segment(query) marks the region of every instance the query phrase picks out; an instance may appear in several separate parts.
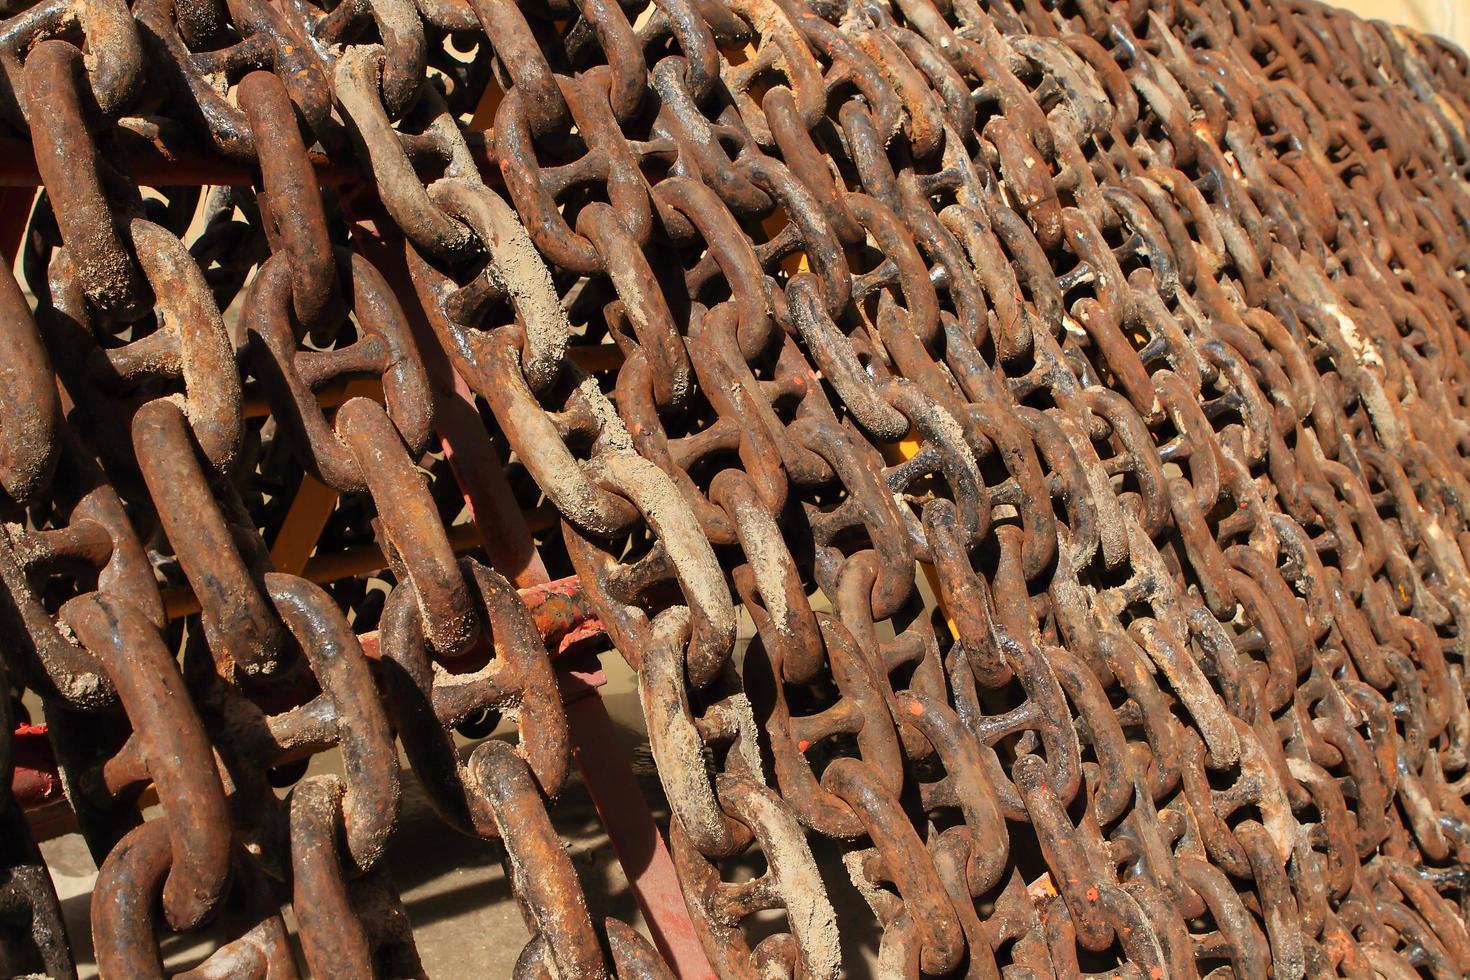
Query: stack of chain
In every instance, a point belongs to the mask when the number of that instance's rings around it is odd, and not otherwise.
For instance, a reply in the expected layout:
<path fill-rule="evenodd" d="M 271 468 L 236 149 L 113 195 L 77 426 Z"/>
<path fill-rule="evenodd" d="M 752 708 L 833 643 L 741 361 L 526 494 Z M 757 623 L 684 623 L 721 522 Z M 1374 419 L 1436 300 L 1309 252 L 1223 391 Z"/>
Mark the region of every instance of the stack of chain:
<path fill-rule="evenodd" d="M 405 758 L 446 824 L 500 842 L 531 933 L 517 977 L 671 977 L 653 947 L 623 922 L 595 923 L 546 808 L 568 782 L 568 728 L 548 647 L 513 583 L 450 540 L 463 505 L 436 435 L 431 360 L 448 358 L 506 452 L 519 501 L 553 517 L 539 542 L 552 573 L 573 574 L 637 681 L 684 898 L 720 977 L 834 978 L 866 934 L 886 975 L 912 977 L 1460 977 L 1470 972 L 1470 465 L 1470 61 L 1444 43 L 1297 0 L 350 0 L 42 0 L 7 4 L 0 28 L 0 115 L 44 183 L 21 244 L 23 283 L 0 275 L 0 639 L 8 689 L 40 698 L 70 804 L 101 868 L 90 916 L 104 977 L 162 976 L 158 935 L 225 921 L 241 925 L 191 976 L 293 977 L 298 969 L 280 909 L 290 899 L 306 967 L 317 976 L 421 975 L 410 923 L 382 858 L 396 827 Z M 74 975 L 54 893 L 16 802 L 7 794 L 0 852 L 0 971 Z M 340 494 L 327 549 L 378 542 L 392 592 L 362 575 L 324 585 L 272 568 L 270 547 L 303 472 Z M 168 164 L 191 160 L 251 174 L 245 186 L 170 187 Z M 458 750 L 454 730 L 511 718 L 519 735 Z M 18 699 L 0 698 L 0 785 L 8 786 Z M 302 776 L 293 760 L 335 747 L 342 774 Z M 837 923 L 832 893 L 858 892 L 873 921 Z M 171 616 L 164 596 L 194 594 L 198 614 Z"/>

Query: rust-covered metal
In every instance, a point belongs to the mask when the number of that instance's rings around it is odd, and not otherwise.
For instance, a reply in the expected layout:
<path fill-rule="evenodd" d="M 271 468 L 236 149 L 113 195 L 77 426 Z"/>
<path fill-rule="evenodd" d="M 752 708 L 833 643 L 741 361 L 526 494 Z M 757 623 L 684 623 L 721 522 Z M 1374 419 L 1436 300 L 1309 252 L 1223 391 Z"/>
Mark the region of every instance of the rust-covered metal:
<path fill-rule="evenodd" d="M 0 974 L 76 975 L 62 916 L 24 810 L 64 796 L 100 868 L 90 913 L 104 977 L 165 976 L 166 935 L 212 925 L 230 935 L 190 976 L 422 976 L 411 920 L 385 862 L 409 777 L 449 828 L 497 842 L 531 936 L 513 970 L 519 978 L 918 978 L 1449 978 L 1470 975 L 1470 63 L 1447 43 L 1298 0 L 370 0 L 47 0 L 6 5 L 0 23 L 0 242 L 17 246 L 20 274 L 0 281 Z M 614 841 L 650 934 L 595 916 L 552 819 L 575 762 Z M 668 819 L 660 839 L 587 680 L 612 650 L 632 666 Z M 306 756 L 336 751 L 341 773 L 304 776 Z"/>

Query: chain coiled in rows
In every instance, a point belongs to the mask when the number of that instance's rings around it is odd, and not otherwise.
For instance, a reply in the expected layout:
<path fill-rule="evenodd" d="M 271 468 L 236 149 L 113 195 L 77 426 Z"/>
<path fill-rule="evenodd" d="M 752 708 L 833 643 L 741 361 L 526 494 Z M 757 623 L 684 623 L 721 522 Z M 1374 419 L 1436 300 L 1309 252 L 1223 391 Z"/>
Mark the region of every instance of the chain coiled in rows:
<path fill-rule="evenodd" d="M 297 974 L 279 907 L 288 898 L 314 976 L 421 975 L 410 924 L 382 859 L 397 824 L 400 748 L 446 824 L 502 843 L 531 932 L 517 977 L 671 976 L 653 947 L 622 922 L 595 923 L 546 809 L 568 780 L 568 727 L 548 647 L 513 579 L 466 552 L 450 461 L 440 450 L 447 364 L 477 398 L 524 506 L 549 516 L 544 561 L 578 582 L 637 681 L 686 903 L 719 976 L 836 978 L 861 937 L 839 932 L 830 891 L 854 888 L 871 909 L 883 975 L 993 977 L 1455 977 L 1470 974 L 1470 707 L 1470 481 L 1470 61 L 1444 43 L 1297 0 L 810 0 L 370 0 L 319 7 L 310 0 L 41 0 L 0 20 L 0 115 L 45 184 L 22 241 L 23 283 L 0 275 L 0 641 L 9 688 L 39 696 L 69 800 L 100 866 L 91 923 L 104 976 L 161 976 L 157 936 L 236 913 L 248 926 L 195 973 L 278 978 Z M 16 802 L 7 795 L 0 878 L 0 967 L 74 975 L 56 903 Z M 303 473 L 340 496 L 324 541 L 381 552 L 388 595 L 364 573 L 317 584 L 277 540 Z M 457 749 L 456 728 L 484 735 L 486 714 L 514 719 L 519 738 Z M 344 772 L 301 778 L 298 759 L 333 747 Z M 837 853 L 849 880 L 824 875 L 816 856 Z M 5 698 L 0 745 L 18 724 Z"/>

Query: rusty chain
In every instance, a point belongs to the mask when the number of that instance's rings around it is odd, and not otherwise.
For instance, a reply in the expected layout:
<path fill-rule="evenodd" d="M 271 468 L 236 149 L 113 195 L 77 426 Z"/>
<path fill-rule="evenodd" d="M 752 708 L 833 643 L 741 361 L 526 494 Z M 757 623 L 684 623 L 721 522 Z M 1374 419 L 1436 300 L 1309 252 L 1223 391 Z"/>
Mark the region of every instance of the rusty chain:
<path fill-rule="evenodd" d="M 866 933 L 837 917 L 831 894 L 845 888 L 867 903 L 883 975 L 993 977 L 1470 976 L 1470 466 L 1470 60 L 1443 42 L 1297 0 L 903 0 L 863 3 L 828 0 L 364 0 L 46 0 L 6 7 L 0 31 L 0 115 L 32 149 L 43 190 L 25 230 L 21 284 L 0 274 L 0 622 L 6 694 L 0 714 L 0 972 L 75 976 L 54 892 L 9 782 L 20 693 L 39 697 L 69 803 L 101 869 L 92 902 L 92 935 L 104 977 L 163 976 L 158 934 L 222 920 L 242 925 L 193 975 L 289 978 L 299 970 L 280 908 L 291 904 L 305 967 L 315 976 L 422 976 L 411 923 L 382 859 L 398 820 L 401 752 L 440 818 L 465 834 L 497 840 L 532 936 L 515 967 L 520 977 L 672 977 L 655 948 L 623 922 L 595 922 L 548 810 L 569 779 L 568 724 L 546 633 L 509 577 L 454 537 L 463 504 L 435 438 L 437 397 L 427 362 L 447 357 L 503 448 L 519 502 L 553 518 L 538 540 L 548 566 L 570 576 L 636 677 L 685 902 L 720 977 L 836 978 Z M 274 557 L 290 498 L 309 479 L 340 495 L 319 549 L 378 547 L 384 570 L 315 580 Z M 173 186 L 165 165 L 188 157 L 246 169 L 247 180 Z M 303 777 L 303 757 L 338 750 L 343 773 Z M 483 738 L 504 716 L 516 740 Z"/>

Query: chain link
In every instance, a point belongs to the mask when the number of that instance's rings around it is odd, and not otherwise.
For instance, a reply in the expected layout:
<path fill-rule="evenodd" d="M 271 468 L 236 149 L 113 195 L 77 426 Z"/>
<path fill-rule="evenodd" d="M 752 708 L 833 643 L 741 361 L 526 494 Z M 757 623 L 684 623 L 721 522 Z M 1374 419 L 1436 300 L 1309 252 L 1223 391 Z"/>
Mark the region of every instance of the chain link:
<path fill-rule="evenodd" d="M 162 976 L 158 931 L 244 923 L 195 974 L 295 977 L 281 903 L 290 901 L 306 966 L 316 976 L 423 975 L 411 924 L 383 858 L 399 820 L 402 754 L 438 816 L 462 833 L 498 841 L 530 933 L 516 977 L 672 977 L 658 951 L 623 922 L 596 922 L 550 814 L 569 777 L 569 724 L 548 635 L 511 579 L 467 550 L 450 463 L 437 452 L 435 366 L 446 360 L 478 401 L 521 506 L 546 515 L 536 545 L 634 669 L 685 903 L 720 977 L 837 978 L 873 943 L 883 975 L 994 977 L 1452 977 L 1470 974 L 1470 631 L 1470 60 L 1444 42 L 1298 0 L 895 0 L 374 1 L 318 6 L 308 0 L 42 0 L 0 18 L 0 116 L 31 147 L 42 186 L 21 250 L 25 287 L 0 273 L 0 654 L 0 972 L 75 976 L 56 898 L 10 783 L 19 694 L 39 697 L 69 803 L 101 869 L 92 902 L 93 941 L 104 977 Z M 378 555 L 338 575 L 281 558 L 296 507 L 317 486 L 335 498 L 316 552 Z M 202 192 L 173 185 L 158 161 L 213 160 L 245 175 Z M 332 748 L 343 773 L 303 777 L 302 758 Z M 485 738 L 503 716 L 516 739 Z"/>

